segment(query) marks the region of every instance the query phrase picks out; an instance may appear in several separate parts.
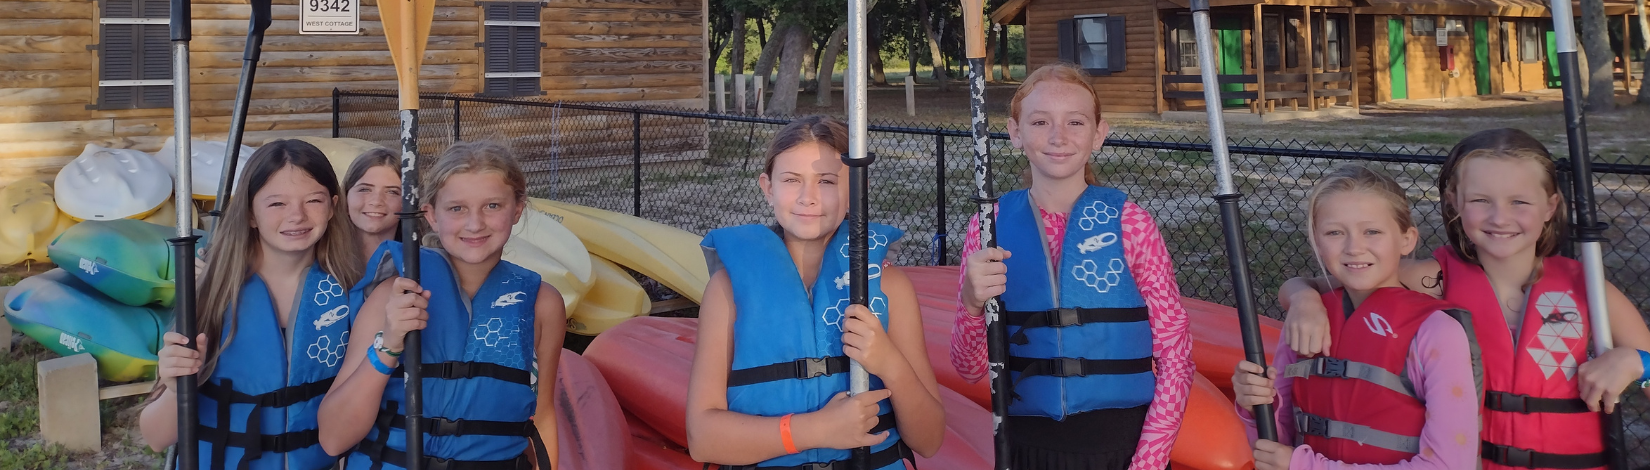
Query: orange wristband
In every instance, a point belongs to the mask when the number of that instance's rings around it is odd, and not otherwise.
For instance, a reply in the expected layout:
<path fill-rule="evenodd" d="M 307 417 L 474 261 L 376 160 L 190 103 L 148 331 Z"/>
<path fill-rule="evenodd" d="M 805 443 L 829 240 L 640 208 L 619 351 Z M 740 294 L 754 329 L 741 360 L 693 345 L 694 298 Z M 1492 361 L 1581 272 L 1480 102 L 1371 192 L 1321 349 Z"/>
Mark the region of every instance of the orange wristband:
<path fill-rule="evenodd" d="M 782 417 L 780 421 L 780 435 L 783 447 L 787 454 L 793 454 L 798 453 L 793 441 L 790 423 L 793 414 L 787 414 Z"/>

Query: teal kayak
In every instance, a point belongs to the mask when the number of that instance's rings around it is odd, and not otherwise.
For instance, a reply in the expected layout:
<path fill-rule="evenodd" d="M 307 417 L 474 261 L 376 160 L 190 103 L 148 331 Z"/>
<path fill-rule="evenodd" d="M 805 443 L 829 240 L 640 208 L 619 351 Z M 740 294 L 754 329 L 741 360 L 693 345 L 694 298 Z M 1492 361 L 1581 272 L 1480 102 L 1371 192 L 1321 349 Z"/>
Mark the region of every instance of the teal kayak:
<path fill-rule="evenodd" d="M 114 301 L 61 267 L 23 280 L 9 290 L 4 300 L 4 316 L 16 330 L 32 338 L 57 354 L 65 356 L 90 352 L 97 361 L 100 378 L 118 382 L 153 379 L 156 375 L 157 355 L 162 336 L 171 324 L 172 312 L 170 308 L 136 307 Z"/>
<path fill-rule="evenodd" d="M 88 220 L 70 227 L 49 245 L 48 254 L 52 262 L 112 299 L 128 305 L 141 306 L 152 304 L 171 306 L 175 293 L 172 248 L 167 240 L 175 236 L 174 229 L 133 219 Z"/>

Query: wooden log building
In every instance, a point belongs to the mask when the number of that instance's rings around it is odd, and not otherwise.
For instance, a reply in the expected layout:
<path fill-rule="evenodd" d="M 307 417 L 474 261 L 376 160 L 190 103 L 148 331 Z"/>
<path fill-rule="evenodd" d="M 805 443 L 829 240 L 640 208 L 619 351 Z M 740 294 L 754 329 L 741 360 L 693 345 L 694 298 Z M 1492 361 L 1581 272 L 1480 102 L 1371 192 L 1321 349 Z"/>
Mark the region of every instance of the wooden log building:
<path fill-rule="evenodd" d="M 707 93 L 706 0 L 549 0 L 524 2 L 457 0 L 438 0 L 419 85 L 424 93 L 472 93 L 500 97 L 531 96 L 534 100 L 635 104 L 704 109 Z M 155 152 L 172 132 L 171 63 L 166 0 L 0 0 L 0 91 L 0 184 L 21 177 L 50 178 L 88 143 Z M 374 0 L 361 0 L 361 34 L 342 36 L 298 35 L 298 0 L 275 0 L 273 24 L 266 33 L 244 139 L 249 146 L 291 135 L 330 135 L 333 90 L 395 90 L 395 74 Z M 244 0 L 194 0 L 191 51 L 192 130 L 197 138 L 224 140 L 239 76 L 250 8 Z"/>
<path fill-rule="evenodd" d="M 1261 115 L 1284 108 L 1310 113 L 1325 109 L 1356 113 L 1357 105 L 1398 100 L 1502 94 L 1557 87 L 1555 40 L 1547 7 L 1541 0 L 1212 0 L 1211 19 L 1224 107 L 1245 107 Z M 1027 66 L 1031 69 L 1055 61 L 1074 62 L 1090 73 L 1109 114 L 1160 116 L 1167 112 L 1202 108 L 1202 90 L 1188 0 L 1011 0 L 990 14 L 993 23 L 1026 25 Z M 1639 54 L 1632 46 L 1644 41 L 1631 26 L 1633 7 L 1631 0 L 1605 0 L 1611 28 L 1618 82 L 1636 90 Z M 1440 36 L 1450 47 L 1437 46 Z"/>

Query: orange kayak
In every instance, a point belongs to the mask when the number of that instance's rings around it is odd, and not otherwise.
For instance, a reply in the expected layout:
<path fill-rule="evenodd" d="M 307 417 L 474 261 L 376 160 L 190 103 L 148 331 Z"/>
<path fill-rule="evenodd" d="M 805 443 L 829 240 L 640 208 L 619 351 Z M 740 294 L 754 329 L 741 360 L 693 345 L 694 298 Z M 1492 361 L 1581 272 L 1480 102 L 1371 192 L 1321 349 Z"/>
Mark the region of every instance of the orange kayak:
<path fill-rule="evenodd" d="M 697 319 L 650 317 L 638 317 L 620 324 L 598 336 L 586 350 L 586 354 L 608 380 L 620 404 L 635 420 L 674 446 L 686 446 L 685 412 L 685 387 L 690 371 L 697 325 Z M 992 430 L 990 413 L 964 396 L 942 387 L 941 395 L 947 421 L 946 439 L 933 458 L 919 458 L 919 464 L 925 468 L 970 469 L 986 469 L 990 467 Z M 647 449 L 650 468 L 677 468 L 651 465 L 671 462 L 676 457 L 664 452 Z M 646 440 L 644 432 L 632 431 L 633 440 Z"/>
<path fill-rule="evenodd" d="M 557 469 L 592 470 L 627 468 L 627 460 L 630 455 L 630 431 L 619 405 L 601 373 L 588 360 L 571 351 L 563 350 L 560 357 L 556 382 L 558 461 Z"/>

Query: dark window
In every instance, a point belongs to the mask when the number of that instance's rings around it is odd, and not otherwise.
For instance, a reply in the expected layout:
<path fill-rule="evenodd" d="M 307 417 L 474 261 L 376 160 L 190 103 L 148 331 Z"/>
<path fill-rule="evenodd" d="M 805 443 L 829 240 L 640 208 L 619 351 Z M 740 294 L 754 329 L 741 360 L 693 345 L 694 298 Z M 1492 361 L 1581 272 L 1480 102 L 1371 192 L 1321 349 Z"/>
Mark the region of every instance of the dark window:
<path fill-rule="evenodd" d="M 91 107 L 98 109 L 165 108 L 172 106 L 171 42 L 168 22 L 169 4 L 166 0 L 103 0 L 99 32 L 100 43 L 97 47 L 99 60 L 98 102 Z"/>
<path fill-rule="evenodd" d="M 1437 27 L 1437 18 L 1433 16 L 1415 16 L 1410 18 L 1412 34 L 1416 36 L 1435 36 Z"/>
<path fill-rule="evenodd" d="M 1125 56 L 1124 17 L 1117 15 L 1093 15 L 1057 21 L 1057 30 L 1060 40 L 1059 47 L 1060 59 L 1074 63 L 1092 75 L 1107 75 L 1125 70 L 1126 64 Z"/>
<path fill-rule="evenodd" d="M 1511 21 L 1499 21 L 1499 39 L 1498 44 L 1500 48 L 1500 53 L 1499 57 L 1502 62 L 1511 62 L 1510 41 L 1509 37 L 1513 34 L 1511 27 Z"/>
<path fill-rule="evenodd" d="M 1540 62 L 1542 57 L 1542 31 L 1539 22 L 1521 19 L 1518 23 L 1519 54 L 1521 62 L 1530 63 Z"/>
<path fill-rule="evenodd" d="M 1343 41 L 1339 18 L 1326 18 L 1324 25 L 1325 42 L 1327 49 L 1327 62 L 1324 67 L 1327 70 L 1338 70 L 1343 64 L 1342 55 L 1343 51 L 1342 47 Z"/>
<path fill-rule="evenodd" d="M 540 50 L 542 46 L 540 38 L 540 2 L 484 2 L 484 12 L 484 94 L 498 96 L 524 96 L 541 94 L 540 81 Z"/>
<path fill-rule="evenodd" d="M 1281 24 L 1281 18 L 1277 16 L 1267 16 L 1262 18 L 1263 51 L 1265 70 L 1270 71 L 1275 71 L 1279 69 L 1279 57 L 1281 53 L 1283 32 Z"/>

